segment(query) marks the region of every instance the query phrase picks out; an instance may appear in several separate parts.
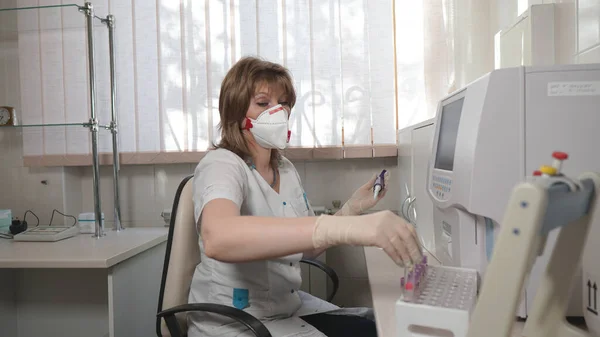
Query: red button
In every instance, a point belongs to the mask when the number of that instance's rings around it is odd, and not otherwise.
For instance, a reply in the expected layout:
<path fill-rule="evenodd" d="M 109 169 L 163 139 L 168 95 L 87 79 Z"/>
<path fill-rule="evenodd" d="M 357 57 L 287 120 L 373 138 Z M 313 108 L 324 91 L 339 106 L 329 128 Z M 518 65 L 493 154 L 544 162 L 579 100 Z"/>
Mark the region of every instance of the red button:
<path fill-rule="evenodd" d="M 542 172 L 538 170 L 537 170 L 533 172 L 533 176 L 541 176 L 542 174 Z"/>
<path fill-rule="evenodd" d="M 568 159 L 568 154 L 563 152 L 553 152 L 552 157 L 559 160 L 564 160 Z"/>

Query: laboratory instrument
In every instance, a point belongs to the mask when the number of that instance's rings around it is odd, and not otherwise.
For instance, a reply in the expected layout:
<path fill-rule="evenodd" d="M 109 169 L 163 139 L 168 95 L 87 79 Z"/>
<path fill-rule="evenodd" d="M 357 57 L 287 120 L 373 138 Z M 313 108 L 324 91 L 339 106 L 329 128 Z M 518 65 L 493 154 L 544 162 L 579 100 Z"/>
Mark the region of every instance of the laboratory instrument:
<path fill-rule="evenodd" d="M 524 337 L 588 337 L 600 335 L 596 320 L 586 319 L 588 332 L 569 324 L 565 318 L 572 284 L 577 281 L 575 276 L 583 255 L 584 248 L 588 239 L 598 202 L 597 195 L 600 188 L 600 173 L 587 172 L 581 175 L 576 180 L 560 173 L 560 160 L 549 166 L 555 170 L 552 174 L 544 174 L 541 169 L 514 188 L 508 203 L 495 249 L 477 299 L 477 270 L 466 268 L 428 266 L 425 259 L 421 265 L 423 271 L 401 279 L 402 294 L 396 303 L 397 335 L 444 336 L 449 332 L 456 337 L 511 337 L 515 320 L 514 313 L 521 299 L 521 288 L 532 270 L 535 260 L 542 254 L 550 233 L 560 231 L 555 244 L 550 250 L 551 257 L 542 274 L 542 279 L 523 332 Z"/>
<path fill-rule="evenodd" d="M 37 226 L 29 229 L 21 233 L 14 235 L 13 238 L 14 241 L 25 241 L 48 242 L 54 242 L 69 238 L 74 236 L 78 234 L 79 230 L 78 226 Z"/>
<path fill-rule="evenodd" d="M 495 240 L 501 228 L 499 224 L 511 192 L 511 188 L 524 179 L 526 174 L 538 169 L 539 163 L 546 161 L 546 155 L 557 151 L 569 153 L 569 164 L 564 169 L 566 174 L 588 170 L 600 170 L 600 156 L 595 155 L 600 138 L 597 128 L 600 123 L 600 64 L 520 67 L 494 70 L 441 100 L 438 106 L 431 154 L 428 165 L 427 191 L 434 205 L 433 214 L 435 255 L 444 265 L 477 269 L 480 278 L 485 281 L 487 264 L 492 257 Z M 553 231 L 547 238 L 546 251 L 536 260 L 529 278 L 524 284 L 521 304 L 516 313 L 519 317 L 527 317 L 537 288 L 559 231 Z M 573 290 L 571 306 L 567 312 L 567 316 L 583 316 L 587 298 L 583 291 L 582 271 L 574 272 L 579 280 Z M 600 271 L 598 265 L 587 264 L 584 259 L 583 267 L 591 278 L 597 278 Z M 591 231 L 588 249 L 596 249 L 600 235 Z M 596 219 L 591 227 L 600 227 L 600 219 Z M 556 160 L 560 160 L 561 153 L 556 152 Z"/>
<path fill-rule="evenodd" d="M 385 181 L 385 175 L 387 171 L 384 169 L 377 177 L 375 181 L 373 189 L 374 191 L 374 199 L 376 200 L 380 192 L 385 188 L 385 184 L 384 179 Z"/>
<path fill-rule="evenodd" d="M 550 231 L 559 232 L 556 242 L 551 252 L 551 256 L 542 274 L 541 281 L 522 335 L 532 337 L 586 337 L 597 336 L 600 332 L 595 321 L 586 319 L 589 331 L 585 331 L 568 323 L 565 317 L 570 296 L 570 290 L 573 282 L 577 281 L 575 275 L 580 264 L 590 228 L 598 217 L 597 211 L 598 201 L 596 197 L 600 188 L 600 173 L 589 172 L 580 175 L 578 179 L 571 179 L 557 174 L 561 171 L 557 170 L 553 175 L 537 175 L 515 188 L 509 201 L 495 249 L 472 317 L 467 337 L 510 337 L 514 321 L 514 312 L 520 301 L 520 290 L 532 268 L 534 262 L 542 252 Z"/>

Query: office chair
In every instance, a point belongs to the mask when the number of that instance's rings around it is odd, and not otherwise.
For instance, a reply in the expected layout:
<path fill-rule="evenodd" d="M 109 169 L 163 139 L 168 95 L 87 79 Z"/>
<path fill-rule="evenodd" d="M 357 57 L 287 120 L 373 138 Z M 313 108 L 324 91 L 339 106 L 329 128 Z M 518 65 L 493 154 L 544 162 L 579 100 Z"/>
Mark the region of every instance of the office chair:
<path fill-rule="evenodd" d="M 158 337 L 182 337 L 187 335 L 187 329 L 186 312 L 195 311 L 201 311 L 214 313 L 230 317 L 245 325 L 258 337 L 270 337 L 271 335 L 266 327 L 256 318 L 244 311 L 231 306 L 209 303 L 198 303 L 188 304 L 188 296 L 193 273 L 200 260 L 200 254 L 194 216 L 194 207 L 192 198 L 193 188 L 193 174 L 184 178 L 177 189 L 173 204 L 159 296 L 156 326 L 156 332 Z M 304 259 L 300 262 L 317 267 L 327 274 L 333 284 L 332 292 L 327 297 L 327 301 L 331 301 L 339 288 L 339 279 L 335 271 L 320 261 Z"/>

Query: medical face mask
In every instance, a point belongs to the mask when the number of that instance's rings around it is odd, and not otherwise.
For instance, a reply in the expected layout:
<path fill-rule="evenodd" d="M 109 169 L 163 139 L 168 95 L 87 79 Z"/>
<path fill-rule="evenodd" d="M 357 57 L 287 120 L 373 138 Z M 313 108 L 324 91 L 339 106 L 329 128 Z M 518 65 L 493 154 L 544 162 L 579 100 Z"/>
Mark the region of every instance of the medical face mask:
<path fill-rule="evenodd" d="M 288 127 L 288 112 L 279 104 L 261 113 L 256 119 L 246 118 L 246 122 L 245 129 L 249 130 L 253 135 L 257 143 L 261 146 L 268 149 L 276 148 L 282 150 L 286 148 L 290 138 L 291 132 Z"/>

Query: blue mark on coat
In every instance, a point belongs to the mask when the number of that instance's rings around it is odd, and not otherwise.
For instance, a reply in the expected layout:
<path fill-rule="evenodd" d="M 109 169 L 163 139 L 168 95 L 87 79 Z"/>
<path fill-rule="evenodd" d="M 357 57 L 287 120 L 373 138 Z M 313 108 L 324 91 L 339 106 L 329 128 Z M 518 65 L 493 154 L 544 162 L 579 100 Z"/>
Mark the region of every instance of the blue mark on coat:
<path fill-rule="evenodd" d="M 304 191 L 303 196 L 307 210 L 309 210 L 310 209 L 309 204 L 308 202 L 306 193 Z"/>
<path fill-rule="evenodd" d="M 249 290 L 247 289 L 234 288 L 233 291 L 233 303 L 232 303 L 234 307 L 241 310 L 246 308 L 249 307 Z"/>

